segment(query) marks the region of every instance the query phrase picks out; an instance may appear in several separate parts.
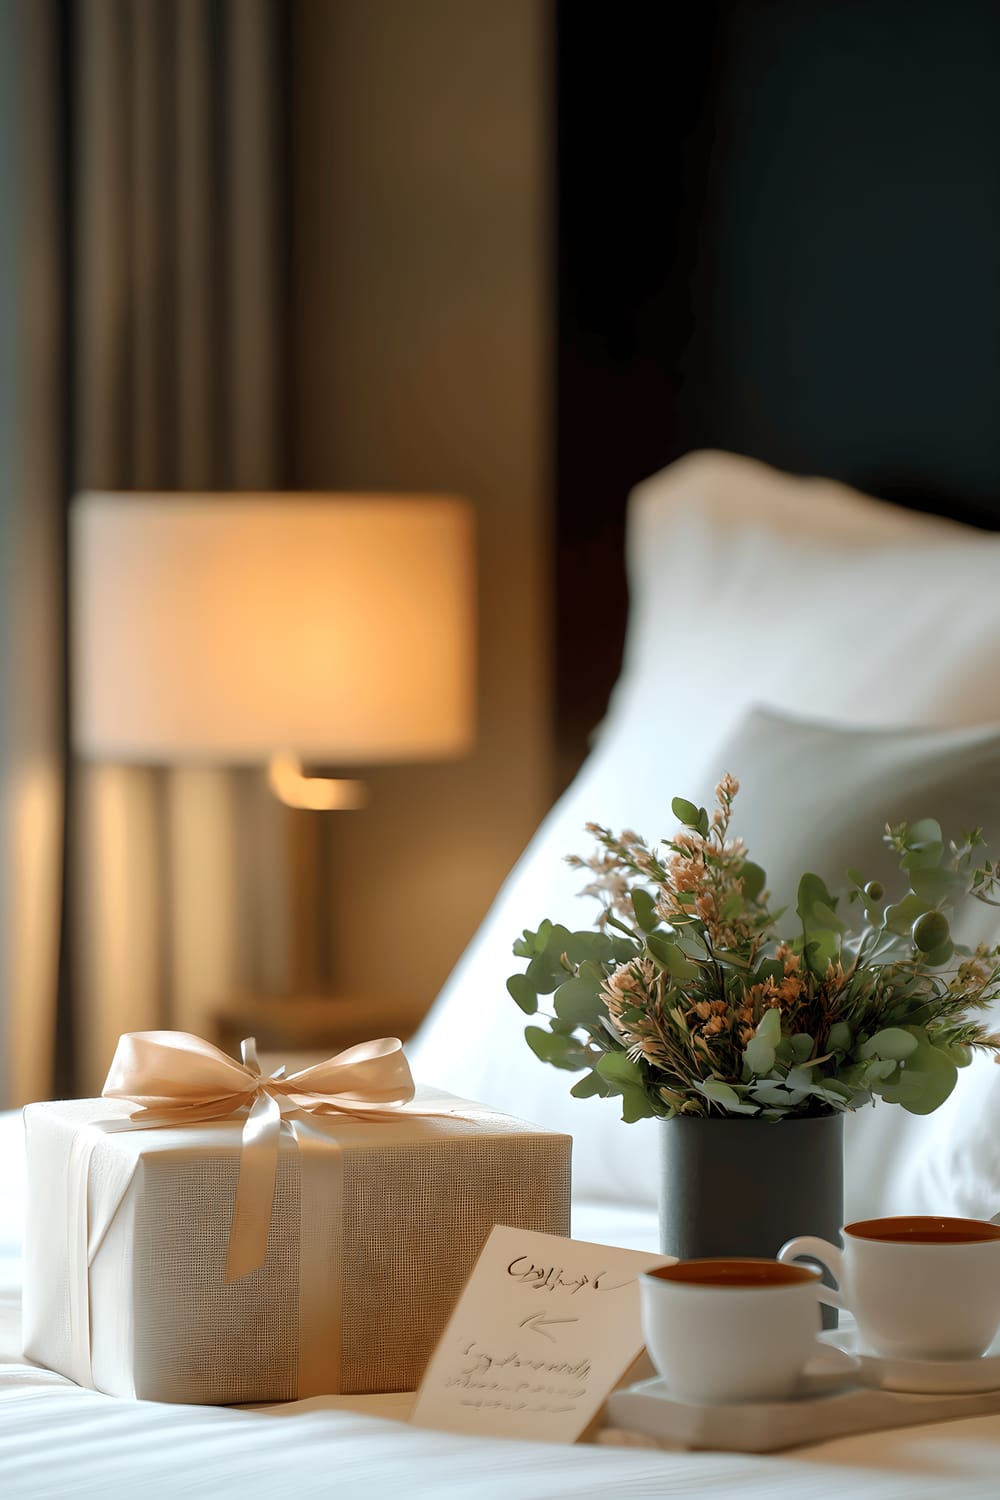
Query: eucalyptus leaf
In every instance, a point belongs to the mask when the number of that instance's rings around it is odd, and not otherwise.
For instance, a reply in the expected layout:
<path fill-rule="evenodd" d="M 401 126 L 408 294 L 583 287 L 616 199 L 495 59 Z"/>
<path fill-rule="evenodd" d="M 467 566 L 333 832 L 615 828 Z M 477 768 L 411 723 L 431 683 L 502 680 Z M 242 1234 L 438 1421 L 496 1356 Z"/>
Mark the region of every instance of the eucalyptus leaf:
<path fill-rule="evenodd" d="M 902 1066 L 898 1078 L 880 1088 L 883 1099 L 891 1103 L 898 1103 L 910 1113 L 921 1115 L 933 1112 L 949 1097 L 957 1079 L 956 1063 L 943 1051 L 926 1043 L 919 1045 Z"/>
<path fill-rule="evenodd" d="M 506 982 L 506 988 L 513 999 L 526 1014 L 533 1014 L 537 1012 L 538 1006 L 538 1000 L 537 993 L 525 974 L 518 973 L 509 977 Z"/>
<path fill-rule="evenodd" d="M 907 834 L 906 845 L 909 851 L 939 846 L 943 846 L 943 837 L 941 827 L 938 821 L 932 818 L 923 818 L 909 826 Z"/>
<path fill-rule="evenodd" d="M 895 1027 L 881 1029 L 858 1047 L 858 1056 L 863 1059 L 872 1058 L 902 1060 L 908 1057 L 916 1051 L 918 1046 L 917 1038 L 910 1032 Z"/>
<path fill-rule="evenodd" d="M 892 1059 L 879 1059 L 875 1058 L 862 1065 L 859 1076 L 863 1080 L 864 1086 L 870 1089 L 874 1088 L 876 1084 L 882 1083 L 899 1075 L 899 1063 Z"/>
<path fill-rule="evenodd" d="M 776 1046 L 781 1036 L 781 1012 L 775 1005 L 766 1009 L 755 1031 L 755 1037 L 767 1041 L 772 1047 Z"/>
<path fill-rule="evenodd" d="M 774 1066 L 776 1053 L 774 1045 L 764 1037 L 758 1034 L 750 1039 L 744 1050 L 743 1056 L 746 1065 L 753 1074 L 760 1075 L 769 1073 Z"/>
<path fill-rule="evenodd" d="M 836 900 L 830 893 L 820 876 L 807 872 L 800 879 L 797 898 L 797 911 L 803 924 L 804 930 L 811 934 L 816 930 L 842 932 L 846 926 L 835 912 Z"/>
<path fill-rule="evenodd" d="M 570 1071 L 580 1071 L 589 1065 L 589 1059 L 583 1048 L 571 1038 L 565 1037 L 536 1026 L 527 1026 L 525 1030 L 525 1038 L 530 1048 L 540 1060 L 558 1068 Z"/>
<path fill-rule="evenodd" d="M 940 864 L 944 853 L 944 844 L 940 826 L 935 819 L 922 819 L 908 828 L 906 840 L 907 852 L 902 861 L 903 867 L 912 872 L 919 869 L 933 867 Z"/>
<path fill-rule="evenodd" d="M 537 994 L 551 994 L 566 980 L 566 972 L 558 958 L 554 959 L 546 952 L 534 957 L 528 965 L 525 977 Z"/>
<path fill-rule="evenodd" d="M 607 1097 L 611 1092 L 610 1085 L 596 1073 L 592 1071 L 573 1085 L 569 1092 L 574 1098 L 601 1097 Z"/>
<path fill-rule="evenodd" d="M 642 1089 L 638 1087 L 625 1085 L 621 1090 L 622 1120 L 625 1124 L 635 1123 L 642 1119 L 651 1117 L 661 1113 L 653 1104 Z"/>
<path fill-rule="evenodd" d="M 677 943 L 661 933 L 651 933 L 646 940 L 647 950 L 656 963 L 670 974 L 673 979 L 687 980 L 696 978 L 700 971 L 696 963 L 687 958 Z"/>
<path fill-rule="evenodd" d="M 594 1024 L 606 1009 L 600 995 L 600 990 L 586 977 L 576 977 L 568 980 L 555 991 L 553 1005 L 557 1016 L 561 1019 L 585 1027 Z"/>
<path fill-rule="evenodd" d="M 851 1047 L 853 1039 L 851 1029 L 848 1023 L 844 1021 L 838 1021 L 831 1025 L 828 1036 L 828 1043 L 830 1048 L 838 1051 L 847 1052 Z"/>
<path fill-rule="evenodd" d="M 917 870 L 935 868 L 939 866 L 944 855 L 943 844 L 934 846 L 929 846 L 909 852 L 901 863 L 903 868 L 912 876 Z"/>
<path fill-rule="evenodd" d="M 631 893 L 633 908 L 638 926 L 645 933 L 652 933 L 659 924 L 659 918 L 656 912 L 654 900 L 647 890 L 637 886 Z"/>
<path fill-rule="evenodd" d="M 546 946 L 555 951 L 561 953 L 565 949 L 567 944 L 573 936 L 569 929 L 564 924 L 554 923 L 551 924 Z"/>
<path fill-rule="evenodd" d="M 568 933 L 562 949 L 571 963 L 578 965 L 588 960 L 600 963 L 611 963 L 614 959 L 614 946 L 611 938 L 604 933 L 592 931 Z"/>
<path fill-rule="evenodd" d="M 715 1078 L 709 1078 L 708 1080 L 696 1081 L 696 1085 L 701 1093 L 714 1102 L 729 1105 L 735 1105 L 741 1102 L 740 1096 L 732 1086 Z"/>
<path fill-rule="evenodd" d="M 803 948 L 803 955 L 811 972 L 819 977 L 824 975 L 830 965 L 836 961 L 839 951 L 839 945 L 836 933 L 831 930 L 815 930 L 810 932 L 809 937 Z"/>
<path fill-rule="evenodd" d="M 695 829 L 699 827 L 702 809 L 683 797 L 674 797 L 671 802 L 671 809 L 674 816 L 685 826 Z"/>
<path fill-rule="evenodd" d="M 732 1114 L 756 1115 L 759 1111 L 756 1105 L 748 1102 L 731 1086 L 717 1079 L 711 1078 L 707 1080 L 693 1080 L 694 1087 L 708 1099 L 722 1107 Z"/>
<path fill-rule="evenodd" d="M 597 990 L 601 987 L 606 977 L 606 971 L 603 965 L 591 959 L 585 959 L 579 966 L 577 973 L 579 977 L 589 981 Z"/>
<path fill-rule="evenodd" d="M 625 1051 L 613 1051 L 605 1054 L 594 1064 L 598 1073 L 609 1082 L 623 1085 L 628 1084 L 643 1085 L 643 1075 L 639 1064 L 629 1057 Z"/>
<path fill-rule="evenodd" d="M 924 955 L 924 961 L 930 967 L 942 967 L 950 962 L 956 951 L 954 942 L 949 938 L 945 943 Z"/>
<path fill-rule="evenodd" d="M 553 924 L 548 918 L 542 920 L 534 935 L 534 949 L 535 953 L 543 953 L 545 950 L 552 932 Z"/>
<path fill-rule="evenodd" d="M 765 958 L 759 963 L 755 973 L 755 983 L 760 984 L 765 982 L 769 979 L 778 984 L 784 981 L 785 975 L 784 965 L 780 960 L 772 958 Z"/>
<path fill-rule="evenodd" d="M 852 1101 L 858 1090 L 837 1079 L 825 1079 L 820 1092 L 826 1096 L 838 1099 L 843 1103 Z"/>
<path fill-rule="evenodd" d="M 915 921 L 929 909 L 931 904 L 912 892 L 904 896 L 901 900 L 886 907 L 883 918 L 886 928 L 895 933 L 909 935 Z"/>
<path fill-rule="evenodd" d="M 611 1052 L 601 1057 L 595 1065 L 595 1071 L 605 1085 L 607 1094 L 620 1096 L 622 1103 L 622 1119 L 627 1123 L 666 1112 L 647 1093 L 643 1085 L 643 1078 L 638 1065 L 623 1052 Z"/>
<path fill-rule="evenodd" d="M 806 1096 L 806 1091 L 791 1091 L 778 1084 L 767 1082 L 761 1082 L 752 1086 L 751 1092 L 754 1100 L 762 1105 L 777 1106 L 783 1105 L 790 1106 L 800 1103 Z"/>

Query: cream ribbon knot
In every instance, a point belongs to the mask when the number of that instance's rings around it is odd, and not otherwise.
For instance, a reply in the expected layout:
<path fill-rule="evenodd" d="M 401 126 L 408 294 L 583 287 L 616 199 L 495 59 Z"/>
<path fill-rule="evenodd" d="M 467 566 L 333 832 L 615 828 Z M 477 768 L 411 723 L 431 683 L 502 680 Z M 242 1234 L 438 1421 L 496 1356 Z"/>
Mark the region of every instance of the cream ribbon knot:
<path fill-rule="evenodd" d="M 307 1118 L 337 1115 L 369 1120 L 384 1118 L 414 1098 L 414 1082 L 399 1039 L 383 1038 L 355 1045 L 319 1063 L 286 1076 L 284 1065 L 267 1077 L 261 1072 L 253 1037 L 241 1042 L 242 1063 L 200 1038 L 184 1032 L 152 1031 L 122 1034 L 101 1095 L 130 1101 L 139 1106 L 129 1120 L 132 1128 L 185 1125 L 232 1117 L 245 1110 L 238 1181 L 228 1244 L 225 1279 L 231 1283 L 264 1264 L 273 1206 L 280 1137 L 283 1126 L 297 1138 Z"/>

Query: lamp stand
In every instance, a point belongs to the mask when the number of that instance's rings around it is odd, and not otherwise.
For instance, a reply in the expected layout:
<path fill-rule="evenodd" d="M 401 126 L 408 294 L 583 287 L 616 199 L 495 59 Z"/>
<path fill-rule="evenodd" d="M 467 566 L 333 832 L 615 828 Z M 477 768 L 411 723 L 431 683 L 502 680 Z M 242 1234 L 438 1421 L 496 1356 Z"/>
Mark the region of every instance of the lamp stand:
<path fill-rule="evenodd" d="M 284 814 L 287 830 L 290 958 L 290 976 L 294 996 L 314 995 L 328 988 L 329 978 L 323 939 L 320 896 L 325 888 L 321 814 L 290 808 Z"/>

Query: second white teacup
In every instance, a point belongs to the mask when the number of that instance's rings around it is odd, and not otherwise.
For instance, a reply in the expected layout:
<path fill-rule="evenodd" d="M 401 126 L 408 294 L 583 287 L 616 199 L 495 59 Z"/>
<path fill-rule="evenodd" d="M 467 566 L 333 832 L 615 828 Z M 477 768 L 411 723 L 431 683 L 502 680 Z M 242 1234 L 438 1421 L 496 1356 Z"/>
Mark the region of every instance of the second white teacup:
<path fill-rule="evenodd" d="M 827 1267 L 838 1283 L 839 1292 L 820 1284 L 815 1293 L 821 1301 L 854 1314 L 862 1344 L 868 1352 L 885 1357 L 952 1360 L 977 1358 L 991 1345 L 1000 1327 L 1000 1225 L 980 1220 L 930 1216 L 899 1216 L 854 1222 L 843 1228 L 843 1249 L 810 1235 L 793 1239 L 780 1248 L 777 1259 L 788 1264 L 807 1257 Z"/>
<path fill-rule="evenodd" d="M 787 1398 L 797 1392 L 806 1364 L 816 1351 L 821 1322 L 817 1297 L 818 1271 L 765 1259 L 719 1258 L 679 1261 L 639 1275 L 643 1331 L 649 1355 L 673 1398 L 681 1401 L 710 1404 Z"/>

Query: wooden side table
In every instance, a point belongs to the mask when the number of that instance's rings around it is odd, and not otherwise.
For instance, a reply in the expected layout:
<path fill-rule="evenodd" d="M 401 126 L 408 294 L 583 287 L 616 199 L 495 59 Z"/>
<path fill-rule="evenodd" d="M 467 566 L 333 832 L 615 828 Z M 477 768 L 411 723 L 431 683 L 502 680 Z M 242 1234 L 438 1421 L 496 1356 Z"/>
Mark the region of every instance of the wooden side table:
<path fill-rule="evenodd" d="M 329 1056 L 353 1044 L 385 1036 L 395 1036 L 405 1041 L 413 1034 L 421 1017 L 408 1005 L 386 996 L 346 997 L 331 995 L 286 996 L 247 992 L 236 994 L 214 1013 L 215 1044 L 232 1056 L 239 1057 L 241 1039 L 254 1035 L 259 1053 L 288 1063 L 289 1069 Z"/>

